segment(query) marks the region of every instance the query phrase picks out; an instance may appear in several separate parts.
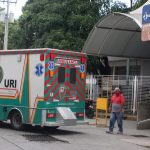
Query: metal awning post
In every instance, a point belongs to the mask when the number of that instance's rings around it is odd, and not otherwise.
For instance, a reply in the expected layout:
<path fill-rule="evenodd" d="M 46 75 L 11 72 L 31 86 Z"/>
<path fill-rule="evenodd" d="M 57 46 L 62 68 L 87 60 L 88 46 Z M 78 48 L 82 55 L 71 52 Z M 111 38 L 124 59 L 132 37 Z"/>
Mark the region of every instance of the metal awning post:
<path fill-rule="evenodd" d="M 136 107 L 137 101 L 137 76 L 135 76 L 134 81 L 134 89 L 133 102 L 133 115 L 136 111 Z"/>

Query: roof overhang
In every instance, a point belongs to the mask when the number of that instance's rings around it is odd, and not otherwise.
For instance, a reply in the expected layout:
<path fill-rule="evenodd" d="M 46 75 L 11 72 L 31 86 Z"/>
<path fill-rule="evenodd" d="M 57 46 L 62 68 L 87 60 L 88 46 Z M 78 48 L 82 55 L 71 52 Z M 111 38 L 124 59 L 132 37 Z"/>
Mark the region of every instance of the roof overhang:
<path fill-rule="evenodd" d="M 133 14 L 115 13 L 113 13 L 106 16 L 99 20 L 90 33 L 87 39 L 83 48 L 83 52 L 85 52 L 90 55 L 103 56 L 127 57 L 134 58 L 144 58 L 149 59 L 150 57 L 150 42 L 142 42 L 141 39 L 141 30 L 142 26 L 141 21 L 136 18 Z"/>

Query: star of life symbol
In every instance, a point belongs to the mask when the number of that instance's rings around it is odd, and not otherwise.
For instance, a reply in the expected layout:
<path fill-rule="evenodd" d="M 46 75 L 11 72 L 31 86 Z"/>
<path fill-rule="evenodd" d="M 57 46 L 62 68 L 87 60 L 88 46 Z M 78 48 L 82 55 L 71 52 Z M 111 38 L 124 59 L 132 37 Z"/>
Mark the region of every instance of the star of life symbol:
<path fill-rule="evenodd" d="M 54 61 L 50 61 L 48 62 L 49 66 L 48 65 L 49 70 L 54 70 Z"/>
<path fill-rule="evenodd" d="M 35 68 L 36 68 L 35 74 L 38 76 L 41 76 L 43 73 L 43 68 L 44 68 L 42 64 L 37 64 Z"/>
<path fill-rule="evenodd" d="M 81 63 L 80 70 L 82 73 L 85 72 L 85 66 L 86 65 L 82 64 Z"/>

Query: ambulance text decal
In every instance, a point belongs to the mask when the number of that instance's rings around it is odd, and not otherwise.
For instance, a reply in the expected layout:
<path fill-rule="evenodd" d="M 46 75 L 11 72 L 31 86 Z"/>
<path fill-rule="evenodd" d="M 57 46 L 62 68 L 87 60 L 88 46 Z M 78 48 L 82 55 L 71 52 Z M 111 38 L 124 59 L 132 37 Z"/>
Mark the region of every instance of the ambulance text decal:
<path fill-rule="evenodd" d="M 56 63 L 61 64 L 72 64 L 77 65 L 78 63 L 78 61 L 77 60 L 69 59 L 63 59 L 59 58 L 61 59 L 57 59 Z"/>
<path fill-rule="evenodd" d="M 17 80 L 9 79 L 5 79 L 4 82 L 4 86 L 7 88 L 16 88 L 17 86 Z"/>

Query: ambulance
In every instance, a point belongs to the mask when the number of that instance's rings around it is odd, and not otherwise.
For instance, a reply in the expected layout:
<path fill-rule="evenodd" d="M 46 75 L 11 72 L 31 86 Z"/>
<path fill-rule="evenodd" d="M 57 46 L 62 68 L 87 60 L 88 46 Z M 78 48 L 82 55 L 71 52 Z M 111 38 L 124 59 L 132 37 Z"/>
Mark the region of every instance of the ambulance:
<path fill-rule="evenodd" d="M 32 49 L 10 50 L 1 50 L 0 53 L 0 121 L 5 121 L 10 120 L 11 125 L 14 129 L 18 130 L 22 129 L 24 124 L 38 125 L 44 127 L 44 126 L 55 127 L 64 126 L 83 125 L 88 123 L 85 120 L 85 98 L 86 76 L 86 55 L 82 53 L 52 49 L 48 48 L 42 49 Z"/>

